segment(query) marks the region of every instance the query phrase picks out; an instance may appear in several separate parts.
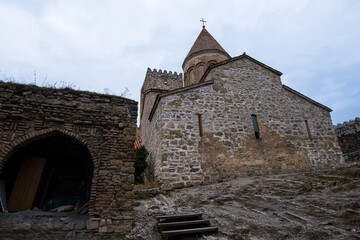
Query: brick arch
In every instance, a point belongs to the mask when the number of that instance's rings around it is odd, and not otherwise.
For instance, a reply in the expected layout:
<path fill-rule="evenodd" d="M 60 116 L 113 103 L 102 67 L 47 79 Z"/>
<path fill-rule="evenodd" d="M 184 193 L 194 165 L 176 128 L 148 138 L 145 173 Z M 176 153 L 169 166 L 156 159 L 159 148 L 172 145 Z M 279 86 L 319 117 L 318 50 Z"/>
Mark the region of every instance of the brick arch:
<path fill-rule="evenodd" d="M 39 130 L 17 138 L 9 144 L 4 146 L 2 151 L 0 154 L 0 174 L 3 167 L 9 158 L 18 150 L 22 147 L 32 142 L 45 138 L 50 137 L 56 134 L 69 137 L 82 145 L 86 147 L 90 154 L 93 165 L 95 171 L 97 164 L 97 160 L 95 152 L 86 141 L 78 135 L 72 132 L 65 130 L 61 129 L 49 128 L 50 129 Z"/>

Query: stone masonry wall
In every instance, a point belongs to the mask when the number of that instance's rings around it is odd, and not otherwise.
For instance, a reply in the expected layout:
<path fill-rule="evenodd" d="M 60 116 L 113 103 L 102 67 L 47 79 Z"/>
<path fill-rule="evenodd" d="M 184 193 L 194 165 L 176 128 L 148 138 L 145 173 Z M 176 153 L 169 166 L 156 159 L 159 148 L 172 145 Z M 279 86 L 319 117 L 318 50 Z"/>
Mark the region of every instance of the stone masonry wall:
<path fill-rule="evenodd" d="M 163 188 L 175 188 L 222 179 L 226 179 L 245 174 L 262 174 L 271 172 L 292 171 L 306 169 L 316 166 L 334 165 L 343 162 L 342 153 L 333 128 L 329 111 L 297 95 L 283 87 L 279 76 L 248 59 L 244 58 L 213 68 L 206 80 L 209 84 L 165 95 L 161 98 L 151 121 L 150 156 L 155 164 L 155 173 L 157 180 L 163 183 Z M 260 139 L 255 137 L 251 116 L 256 113 L 260 131 Z M 203 135 L 199 134 L 198 114 L 201 114 Z M 308 121 L 311 136 L 310 137 L 304 120 Z"/>
<path fill-rule="evenodd" d="M 90 220 L 85 224 L 88 230 L 98 232 L 123 232 L 131 229 L 132 219 L 132 203 L 134 176 L 134 162 L 133 143 L 135 139 L 137 112 L 137 102 L 120 97 L 67 89 L 58 89 L 44 88 L 28 85 L 0 82 L 0 172 L 10 157 L 21 147 L 38 139 L 57 134 L 69 137 L 86 146 L 90 153 L 94 167 L 89 206 Z"/>
<path fill-rule="evenodd" d="M 358 117 L 354 119 L 356 120 L 350 120 L 349 122 L 345 122 L 342 124 L 337 124 L 335 128 L 336 133 L 338 137 L 340 145 L 344 154 L 345 162 L 349 163 L 360 162 L 360 118 Z"/>
<path fill-rule="evenodd" d="M 160 70 L 158 72 L 156 69 L 152 70 L 148 68 L 143 85 L 141 91 L 141 102 L 140 117 L 141 137 L 143 143 L 147 146 L 149 132 L 144 130 L 150 128 L 150 123 L 148 119 L 151 110 L 155 100 L 157 96 L 161 93 L 179 88 L 183 86 L 182 74 L 172 73 L 170 70 L 169 72 Z"/>
<path fill-rule="evenodd" d="M 221 62 L 228 59 L 228 57 L 224 55 L 222 55 L 218 53 L 205 53 L 198 56 L 196 56 L 188 60 L 184 66 L 183 71 L 184 69 L 184 85 L 187 86 L 198 83 L 201 79 L 202 75 L 200 71 L 199 66 L 203 66 L 203 74 L 207 68 L 212 64 L 216 63 Z M 191 79 L 190 72 L 192 69 L 194 76 L 194 83 L 191 82 Z"/>
<path fill-rule="evenodd" d="M 160 68 L 158 71 L 156 69 L 152 70 L 148 67 L 143 85 L 141 89 L 141 105 L 140 114 L 141 118 L 142 118 L 145 105 L 149 102 L 149 100 L 144 98 L 146 98 L 146 94 L 151 90 L 157 90 L 157 91 L 161 90 L 165 91 L 172 90 L 177 88 L 181 88 L 183 85 L 182 74 L 177 74 L 177 72 L 172 73 L 171 71 L 167 72 L 166 70 L 162 71 Z"/>

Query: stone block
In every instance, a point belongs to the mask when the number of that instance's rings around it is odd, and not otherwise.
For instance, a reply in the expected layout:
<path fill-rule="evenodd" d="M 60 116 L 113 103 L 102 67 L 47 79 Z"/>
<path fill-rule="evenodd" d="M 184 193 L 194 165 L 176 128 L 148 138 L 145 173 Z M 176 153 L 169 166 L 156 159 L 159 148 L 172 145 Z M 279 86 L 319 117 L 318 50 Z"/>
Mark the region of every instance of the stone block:
<path fill-rule="evenodd" d="M 132 184 L 122 184 L 121 187 L 123 190 L 129 191 L 133 190 L 134 185 Z"/>
<path fill-rule="evenodd" d="M 22 231 L 26 231 L 30 230 L 32 226 L 31 223 L 28 223 L 24 222 L 22 223 L 16 224 L 14 228 L 16 230 Z"/>
<path fill-rule="evenodd" d="M 86 221 L 86 229 L 90 230 L 97 229 L 99 226 L 99 221 L 93 221 L 90 220 Z"/>
<path fill-rule="evenodd" d="M 172 183 L 171 186 L 173 189 L 182 188 L 186 187 L 185 186 L 185 183 L 183 182 L 175 182 L 177 183 Z"/>
<path fill-rule="evenodd" d="M 123 129 L 123 133 L 126 135 L 135 135 L 136 132 L 136 128 L 133 128 L 127 127 Z"/>
<path fill-rule="evenodd" d="M 106 220 L 105 219 L 101 219 L 99 225 L 101 227 L 106 225 Z"/>
<path fill-rule="evenodd" d="M 122 167 L 121 170 L 123 173 L 129 173 L 133 174 L 135 170 L 135 168 L 133 167 Z"/>
<path fill-rule="evenodd" d="M 161 187 L 161 189 L 167 191 L 172 189 L 172 186 L 169 184 L 162 184 Z"/>
<path fill-rule="evenodd" d="M 127 135 L 125 138 L 126 141 L 131 141 L 132 142 L 136 140 L 136 136 L 134 135 Z"/>
<path fill-rule="evenodd" d="M 80 221 L 78 222 L 74 225 L 74 229 L 77 230 L 85 229 L 86 226 L 84 221 Z"/>
<path fill-rule="evenodd" d="M 134 196 L 134 192 L 133 191 L 129 191 L 124 195 L 128 198 L 133 198 Z"/>
<path fill-rule="evenodd" d="M 118 175 L 113 175 L 112 177 L 112 181 L 118 183 L 121 181 L 121 177 Z"/>
<path fill-rule="evenodd" d="M 99 170 L 99 175 L 102 176 L 107 176 L 109 172 L 106 170 Z"/>
<path fill-rule="evenodd" d="M 99 227 L 99 233 L 104 233 L 108 232 L 108 227 L 106 226 L 101 226 L 103 227 Z"/>
<path fill-rule="evenodd" d="M 111 160 L 110 163 L 112 165 L 118 166 L 119 165 L 123 165 L 123 161 L 119 160 Z"/>

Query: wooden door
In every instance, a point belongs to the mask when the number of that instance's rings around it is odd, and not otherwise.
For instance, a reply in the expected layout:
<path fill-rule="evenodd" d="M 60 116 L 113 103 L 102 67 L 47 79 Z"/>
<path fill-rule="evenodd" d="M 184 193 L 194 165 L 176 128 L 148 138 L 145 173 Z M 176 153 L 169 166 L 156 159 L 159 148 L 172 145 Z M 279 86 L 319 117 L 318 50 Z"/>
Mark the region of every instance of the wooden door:
<path fill-rule="evenodd" d="M 25 157 L 22 163 L 14 185 L 9 199 L 8 207 L 8 211 L 19 211 L 31 209 L 33 206 L 34 202 L 40 182 L 43 172 L 45 166 L 46 160 L 45 158 L 33 157 Z"/>

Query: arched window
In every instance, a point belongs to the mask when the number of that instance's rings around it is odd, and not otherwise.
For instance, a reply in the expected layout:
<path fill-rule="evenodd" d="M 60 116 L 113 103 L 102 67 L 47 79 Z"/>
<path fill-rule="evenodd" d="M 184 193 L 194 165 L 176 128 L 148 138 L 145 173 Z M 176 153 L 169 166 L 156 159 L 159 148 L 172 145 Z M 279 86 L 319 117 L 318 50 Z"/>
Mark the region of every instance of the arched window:
<path fill-rule="evenodd" d="M 192 70 L 190 70 L 190 75 L 189 73 L 190 77 L 190 84 L 194 84 L 194 71 Z"/>
<path fill-rule="evenodd" d="M 216 62 L 217 61 L 213 60 L 209 62 L 209 66 L 216 64 Z"/>
<path fill-rule="evenodd" d="M 199 68 L 200 78 L 203 76 L 204 72 L 204 65 L 200 65 Z"/>

